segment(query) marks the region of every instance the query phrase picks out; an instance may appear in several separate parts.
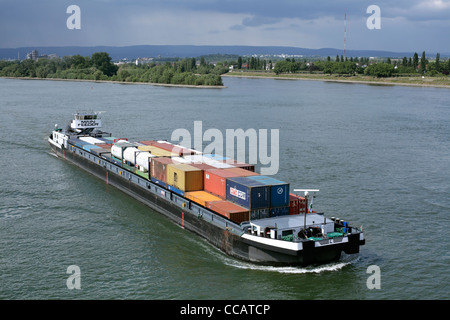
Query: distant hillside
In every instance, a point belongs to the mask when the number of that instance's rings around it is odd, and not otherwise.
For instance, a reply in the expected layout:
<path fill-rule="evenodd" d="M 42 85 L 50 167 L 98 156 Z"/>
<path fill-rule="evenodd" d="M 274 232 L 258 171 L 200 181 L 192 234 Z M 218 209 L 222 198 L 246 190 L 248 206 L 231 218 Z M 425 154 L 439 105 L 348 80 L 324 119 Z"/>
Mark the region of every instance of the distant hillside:
<path fill-rule="evenodd" d="M 27 53 L 33 50 L 38 50 L 39 54 L 55 54 L 60 57 L 78 54 L 84 56 L 89 56 L 96 52 L 108 52 L 113 60 L 119 60 L 124 58 L 133 59 L 140 57 L 178 57 L 182 58 L 191 57 L 197 57 L 210 54 L 259 55 L 267 54 L 272 55 L 284 54 L 293 55 L 332 57 L 343 54 L 343 50 L 331 48 L 312 49 L 293 47 L 269 46 L 204 46 L 182 45 L 141 45 L 137 46 L 127 46 L 123 47 L 107 46 L 79 47 L 32 47 L 10 48 L 0 49 L 0 59 L 16 59 L 19 52 L 21 59 L 25 59 Z M 366 50 L 347 50 L 347 57 L 388 57 L 393 58 L 412 57 L 415 52 L 397 52 Z M 428 57 L 434 57 L 437 53 L 426 52 Z M 450 55 L 441 53 L 441 57 L 446 57 Z"/>

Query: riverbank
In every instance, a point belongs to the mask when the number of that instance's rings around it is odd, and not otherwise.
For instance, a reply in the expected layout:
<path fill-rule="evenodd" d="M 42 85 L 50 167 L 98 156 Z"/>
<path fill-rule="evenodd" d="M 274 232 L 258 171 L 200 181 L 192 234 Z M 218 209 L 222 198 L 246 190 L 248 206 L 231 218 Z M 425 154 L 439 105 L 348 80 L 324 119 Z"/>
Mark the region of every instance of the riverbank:
<path fill-rule="evenodd" d="M 367 76 L 343 76 L 324 74 L 302 74 L 298 73 L 294 74 L 283 74 L 277 75 L 272 72 L 230 72 L 221 76 L 235 77 L 258 78 L 266 78 L 288 80 L 309 80 L 330 82 L 355 83 L 377 85 L 399 85 L 408 86 L 431 87 L 446 88 L 450 89 L 450 77 L 425 77 L 423 78 L 419 76 L 415 77 L 397 77 L 379 78 Z"/>
<path fill-rule="evenodd" d="M 125 84 L 130 84 L 151 85 L 155 86 L 174 87 L 196 88 L 207 89 L 220 89 L 227 87 L 223 85 L 221 86 L 209 85 L 196 85 L 174 84 L 155 83 L 147 82 L 130 82 L 124 81 L 102 80 L 76 79 L 69 79 L 49 78 L 27 77 L 0 77 L 2 79 L 8 79 L 31 80 L 37 80 L 60 81 L 84 82 L 104 83 Z"/>

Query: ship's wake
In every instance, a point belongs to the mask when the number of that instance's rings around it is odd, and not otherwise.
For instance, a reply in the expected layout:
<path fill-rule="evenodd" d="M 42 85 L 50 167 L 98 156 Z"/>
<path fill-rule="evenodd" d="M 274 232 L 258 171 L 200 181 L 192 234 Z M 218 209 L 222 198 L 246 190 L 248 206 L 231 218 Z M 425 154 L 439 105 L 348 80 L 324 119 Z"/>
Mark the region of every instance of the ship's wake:
<path fill-rule="evenodd" d="M 346 266 L 351 264 L 357 260 L 357 257 L 350 260 L 346 260 L 342 259 L 341 261 L 320 265 L 313 265 L 305 267 L 297 266 L 271 266 L 261 265 L 224 258 L 224 263 L 229 266 L 241 269 L 246 269 L 259 271 L 272 272 L 282 273 L 287 274 L 299 274 L 318 273 L 338 271 Z"/>
<path fill-rule="evenodd" d="M 298 274 L 319 273 L 339 271 L 345 267 L 359 261 L 359 255 L 357 254 L 349 255 L 343 254 L 339 261 L 318 265 L 311 265 L 306 267 L 296 266 L 276 266 L 264 265 L 238 260 L 226 255 L 221 251 L 215 247 L 207 246 L 205 242 L 205 250 L 206 250 L 224 264 L 231 267 L 239 269 L 243 269 L 267 272 L 272 272 L 288 274 Z"/>

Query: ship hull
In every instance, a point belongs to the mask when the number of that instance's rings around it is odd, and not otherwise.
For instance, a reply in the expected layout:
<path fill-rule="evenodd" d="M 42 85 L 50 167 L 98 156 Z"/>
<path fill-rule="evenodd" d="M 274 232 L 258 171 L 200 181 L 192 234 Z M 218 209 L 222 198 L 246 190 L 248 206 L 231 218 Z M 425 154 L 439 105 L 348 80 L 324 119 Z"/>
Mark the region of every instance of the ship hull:
<path fill-rule="evenodd" d="M 324 263 L 339 260 L 342 251 L 350 254 L 359 252 L 360 240 L 356 237 L 351 241 L 338 244 L 317 247 L 314 241 L 307 241 L 302 244 L 302 250 L 298 251 L 278 248 L 262 243 L 256 242 L 249 237 L 242 237 L 243 230 L 237 225 L 230 221 L 226 221 L 220 225 L 214 224 L 211 220 L 225 220 L 215 216 L 207 219 L 200 211 L 200 214 L 188 206 L 180 206 L 179 196 L 166 195 L 171 192 L 157 189 L 158 193 L 150 191 L 155 185 L 150 182 L 146 181 L 147 185 L 152 185 L 148 190 L 132 182 L 134 180 L 123 175 L 121 171 L 111 169 L 111 164 L 108 164 L 109 168 L 86 158 L 87 152 L 72 146 L 72 150 L 61 148 L 54 144 L 50 143 L 54 153 L 59 157 L 90 173 L 139 201 L 168 218 L 178 225 L 198 235 L 228 255 L 241 260 L 259 264 L 274 265 L 300 265 L 304 266 L 316 263 Z"/>

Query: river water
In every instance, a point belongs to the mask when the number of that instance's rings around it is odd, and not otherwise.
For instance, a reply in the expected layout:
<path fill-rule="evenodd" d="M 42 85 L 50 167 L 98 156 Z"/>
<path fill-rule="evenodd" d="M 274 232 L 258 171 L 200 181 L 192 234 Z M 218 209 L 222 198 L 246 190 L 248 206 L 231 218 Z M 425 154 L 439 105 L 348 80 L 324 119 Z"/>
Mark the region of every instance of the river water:
<path fill-rule="evenodd" d="M 0 157 L 2 165 L 0 191 L 0 299 L 254 299 L 271 300 L 312 299 L 407 299 L 449 299 L 449 231 L 450 212 L 450 93 L 449 89 L 399 86 L 381 86 L 313 81 L 233 78 L 225 77 L 223 89 L 203 89 L 83 82 L 0 79 L 0 111 L 1 116 Z M 314 210 L 342 218 L 364 228 L 366 243 L 358 256 L 344 256 L 342 261 L 321 266 L 301 267 L 265 267 L 242 262 L 226 256 L 197 236 L 175 225 L 162 216 L 91 175 L 53 156 L 46 140 L 55 124 L 65 125 L 77 110 L 103 111 L 103 129 L 130 140 L 170 139 L 173 131 L 182 127 L 193 133 L 194 121 L 202 121 L 203 131 L 210 129 L 279 129 L 279 169 L 276 177 L 291 183 L 291 188 L 320 188 L 314 203 Z M 80 273 L 80 289 L 69 290 L 67 268 L 73 265 L 78 266 Z M 373 274 L 368 272 L 370 265 L 379 267 L 378 288 L 369 289 Z"/>

